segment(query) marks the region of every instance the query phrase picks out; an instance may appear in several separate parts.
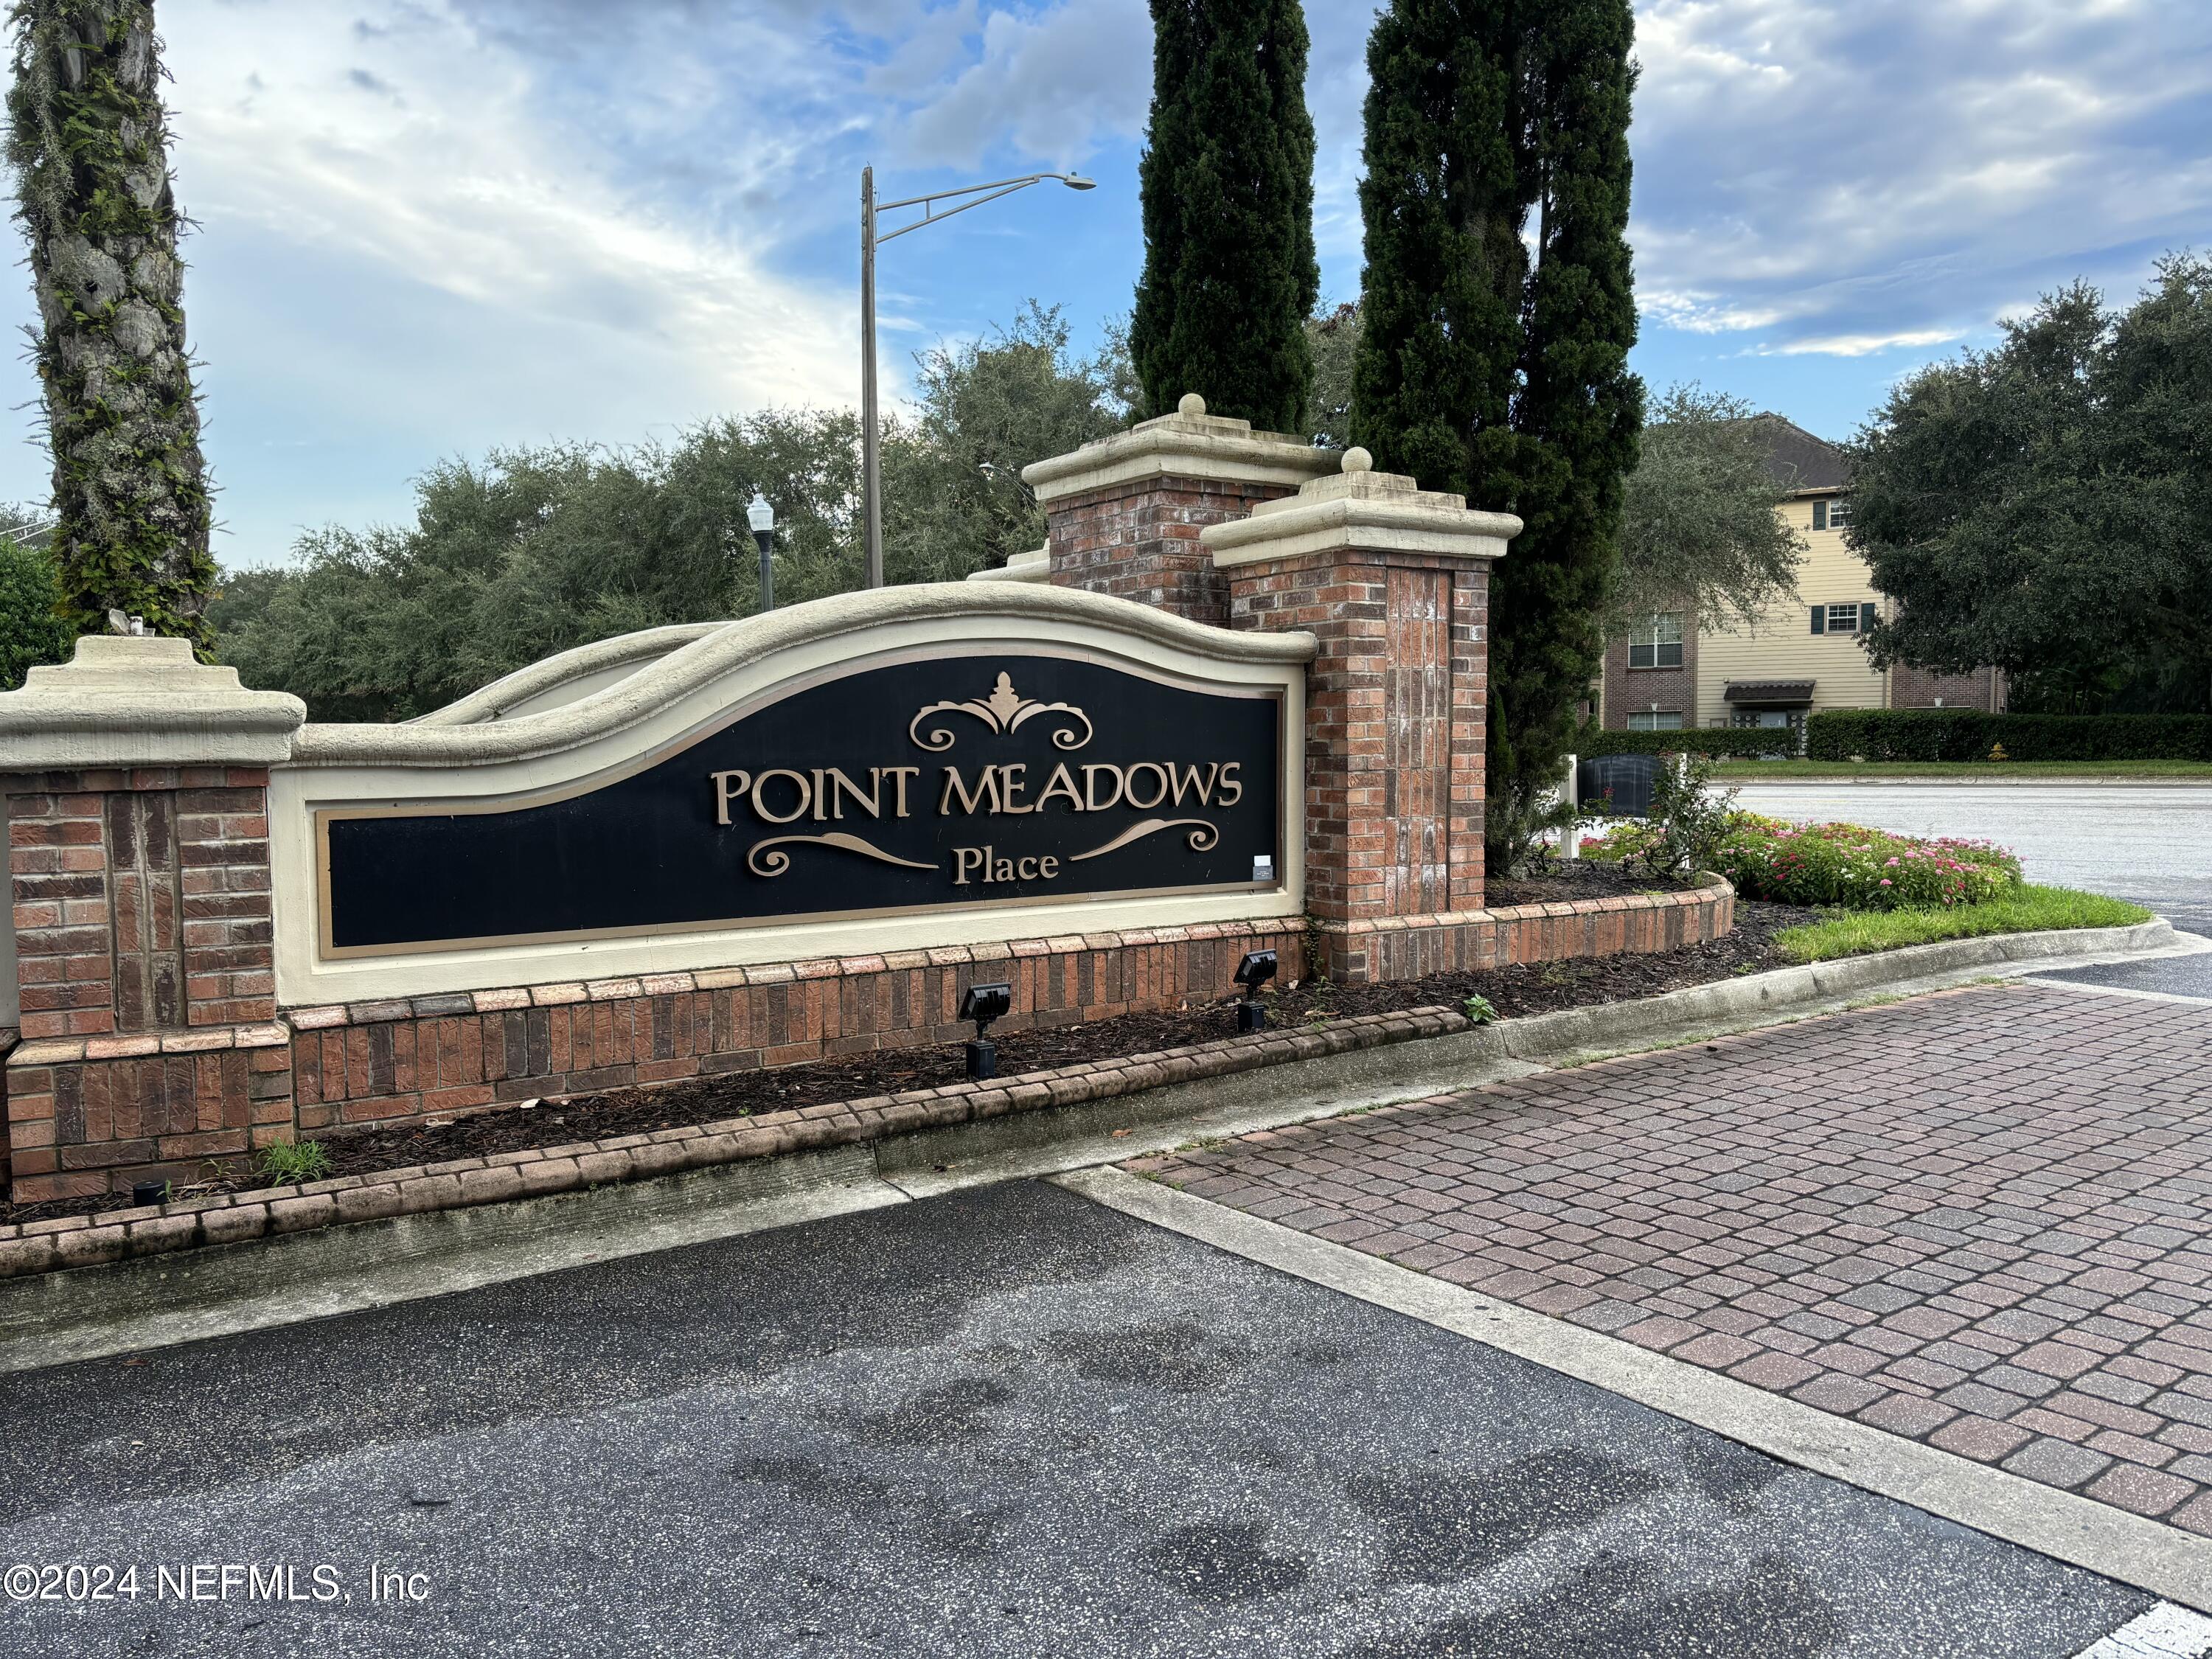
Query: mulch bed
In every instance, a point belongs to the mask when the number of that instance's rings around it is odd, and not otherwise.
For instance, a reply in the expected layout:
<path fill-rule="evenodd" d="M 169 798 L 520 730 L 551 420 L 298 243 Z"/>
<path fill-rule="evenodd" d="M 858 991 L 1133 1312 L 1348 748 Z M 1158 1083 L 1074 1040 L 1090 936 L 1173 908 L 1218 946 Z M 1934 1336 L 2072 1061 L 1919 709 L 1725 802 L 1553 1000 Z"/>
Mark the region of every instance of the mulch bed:
<path fill-rule="evenodd" d="M 575 1097 L 392 1128 L 335 1133 L 323 1140 L 335 1176 L 365 1173 L 724 1121 L 753 1114 L 957 1083 L 965 1076 L 960 1044 L 892 1049 L 772 1070 L 750 1070 L 655 1086 Z M 1271 1024 L 1284 1027 L 1340 1017 L 1460 1005 L 1480 995 L 1506 1019 L 1647 996 L 1788 964 L 1772 942 L 1781 930 L 1819 919 L 1817 911 L 1738 899 L 1734 931 L 1718 940 L 1669 952 L 1527 964 L 1370 985 L 1303 984 L 1270 996 Z M 1005 1077 L 1233 1036 L 1236 1014 L 1226 1001 L 1079 1024 L 1005 1032 L 996 1036 L 1000 1076 Z M 1557 875 L 1491 885 L 1492 904 L 1542 902 L 1650 890 L 1611 867 L 1586 866 Z M 0 1224 L 128 1208 L 128 1193 L 0 1206 Z M 239 1172 L 193 1185 L 191 1194 L 240 1191 L 277 1184 Z"/>

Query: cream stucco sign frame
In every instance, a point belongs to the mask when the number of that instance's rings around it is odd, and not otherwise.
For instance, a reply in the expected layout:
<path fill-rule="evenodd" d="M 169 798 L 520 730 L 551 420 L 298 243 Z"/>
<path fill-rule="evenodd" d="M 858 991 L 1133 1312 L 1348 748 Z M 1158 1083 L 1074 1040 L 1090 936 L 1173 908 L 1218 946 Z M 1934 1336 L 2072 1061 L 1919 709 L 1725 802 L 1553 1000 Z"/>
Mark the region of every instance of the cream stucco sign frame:
<path fill-rule="evenodd" d="M 297 1006 L 1147 927 L 1298 915 L 1304 907 L 1302 828 L 1304 667 L 1316 649 L 1310 635 L 1222 630 L 1109 597 L 1044 586 L 945 584 L 865 592 L 710 628 L 657 630 L 563 653 L 416 723 L 401 726 L 305 726 L 270 777 L 270 820 L 277 1000 Z M 958 657 L 1016 647 L 1030 653 L 1073 655 L 1201 690 L 1281 697 L 1282 866 L 1273 886 L 1181 895 L 1148 893 L 877 915 L 337 958 L 323 949 L 319 823 L 333 813 L 491 807 L 594 787 L 811 682 L 871 664 L 917 656 Z"/>

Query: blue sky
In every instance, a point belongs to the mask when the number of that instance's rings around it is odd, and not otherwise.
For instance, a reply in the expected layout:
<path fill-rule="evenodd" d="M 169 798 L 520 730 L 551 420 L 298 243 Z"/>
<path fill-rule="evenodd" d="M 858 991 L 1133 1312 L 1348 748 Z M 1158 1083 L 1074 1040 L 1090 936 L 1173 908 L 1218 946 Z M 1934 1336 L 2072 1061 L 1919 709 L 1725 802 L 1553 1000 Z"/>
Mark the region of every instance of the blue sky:
<path fill-rule="evenodd" d="M 1033 190 L 886 248 L 882 266 L 884 372 L 896 392 L 915 348 L 980 333 L 1032 295 L 1064 305 L 1086 344 L 1127 306 L 1140 259 L 1135 177 L 1150 78 L 1145 0 L 162 0 L 181 199 L 196 221 L 187 293 L 228 563 L 281 559 L 302 526 L 411 517 L 410 478 L 438 457 L 561 437 L 631 443 L 725 410 L 857 398 L 857 171 L 872 160 L 886 195 L 1048 167 L 1092 174 L 1097 191 Z M 1654 386 L 1693 378 L 1842 436 L 1912 367 L 1993 336 L 1994 320 L 2077 275 L 2130 294 L 2163 249 L 2212 243 L 2212 7 L 2199 0 L 1639 0 L 1634 240 L 1644 332 L 1636 362 Z M 1351 298 L 1358 288 L 1358 145 L 1370 4 L 1315 0 L 1310 100 L 1320 139 L 1316 217 L 1325 293 Z M 0 499 L 44 495 L 35 382 L 21 360 L 9 365 L 16 442 L 0 446 Z M 4 290 L 9 321 L 31 320 L 27 276 Z"/>

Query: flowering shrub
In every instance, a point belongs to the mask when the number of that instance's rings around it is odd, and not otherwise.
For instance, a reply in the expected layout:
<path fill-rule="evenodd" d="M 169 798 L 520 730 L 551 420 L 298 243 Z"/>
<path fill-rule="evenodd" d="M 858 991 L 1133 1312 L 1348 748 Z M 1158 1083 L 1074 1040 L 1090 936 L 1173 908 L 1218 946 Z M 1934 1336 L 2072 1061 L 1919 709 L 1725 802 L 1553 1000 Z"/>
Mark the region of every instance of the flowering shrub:
<path fill-rule="evenodd" d="M 1951 838 L 1920 839 L 1847 823 L 1796 824 L 1741 811 L 1734 815 L 1715 856 L 1715 866 L 1747 897 L 1808 906 L 1837 906 L 1861 910 L 1952 907 L 2007 896 L 2022 883 L 2018 859 L 1992 842 Z"/>

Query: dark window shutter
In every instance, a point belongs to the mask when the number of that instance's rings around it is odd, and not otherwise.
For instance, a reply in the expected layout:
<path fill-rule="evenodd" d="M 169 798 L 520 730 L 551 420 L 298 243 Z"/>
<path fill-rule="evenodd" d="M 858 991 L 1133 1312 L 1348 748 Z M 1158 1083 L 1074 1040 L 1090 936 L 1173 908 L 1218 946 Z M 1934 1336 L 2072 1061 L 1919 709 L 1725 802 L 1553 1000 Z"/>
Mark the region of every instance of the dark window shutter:
<path fill-rule="evenodd" d="M 1861 605 L 1860 629 L 1862 634 L 1869 633 L 1875 626 L 1878 619 L 1876 604 L 1866 602 Z"/>
<path fill-rule="evenodd" d="M 1824 499 L 1814 502 L 1813 507 L 1813 528 L 1816 531 L 1825 531 L 1828 526 L 1828 504 Z"/>
<path fill-rule="evenodd" d="M 1824 605 L 1815 605 L 1811 607 L 1810 630 L 1813 635 L 1823 635 L 1826 630 L 1826 611 Z"/>

